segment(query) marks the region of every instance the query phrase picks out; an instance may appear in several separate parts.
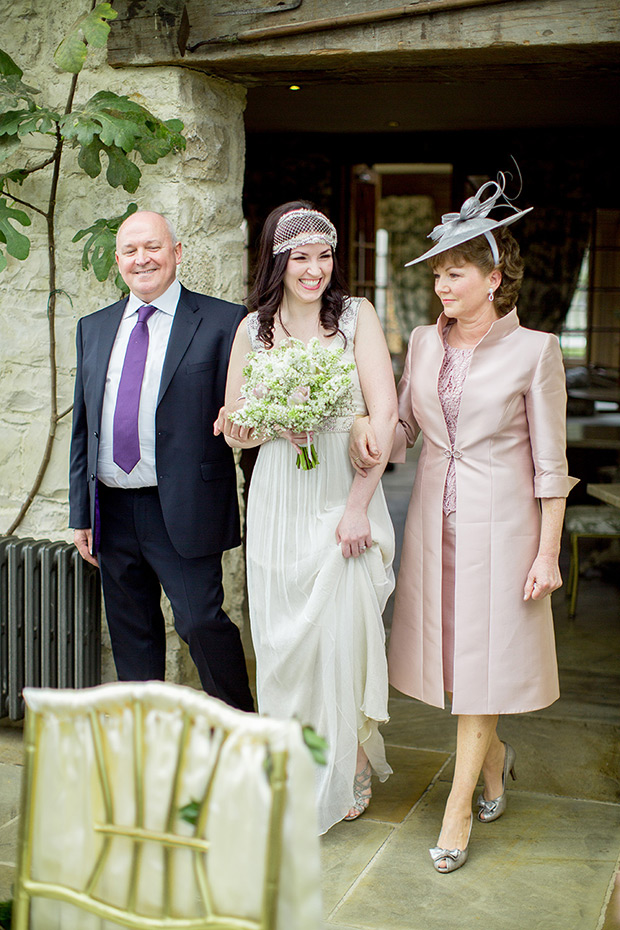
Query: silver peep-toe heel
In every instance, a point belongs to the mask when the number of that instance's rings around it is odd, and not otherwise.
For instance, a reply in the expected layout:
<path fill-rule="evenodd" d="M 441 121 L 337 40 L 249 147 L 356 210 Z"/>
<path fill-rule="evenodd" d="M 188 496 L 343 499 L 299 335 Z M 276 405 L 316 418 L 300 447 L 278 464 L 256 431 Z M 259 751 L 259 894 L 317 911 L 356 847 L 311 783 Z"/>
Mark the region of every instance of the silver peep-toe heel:
<path fill-rule="evenodd" d="M 512 779 L 516 781 L 516 776 L 514 765 L 516 757 L 516 753 L 512 746 L 502 741 L 505 748 L 505 758 L 502 777 L 502 795 L 496 799 L 488 801 L 484 798 L 484 793 L 479 796 L 477 802 L 479 810 L 477 816 L 481 822 L 486 823 L 496 820 L 505 812 L 507 800 L 506 797 L 506 788 L 507 774 L 510 772 Z"/>
<path fill-rule="evenodd" d="M 468 858 L 469 844 L 473 822 L 473 813 L 470 819 L 470 827 L 466 846 L 464 850 L 456 848 L 451 850 L 439 847 L 430 848 L 429 853 L 433 862 L 434 867 L 438 873 L 449 873 L 463 866 L 466 862 Z M 446 866 L 440 869 L 439 862 L 442 860 L 446 860 Z"/>
<path fill-rule="evenodd" d="M 356 774 L 354 778 L 354 802 L 352 807 L 347 815 L 343 819 L 347 821 L 355 820 L 367 810 L 372 796 L 371 781 L 372 774 L 369 760 L 362 771 Z"/>

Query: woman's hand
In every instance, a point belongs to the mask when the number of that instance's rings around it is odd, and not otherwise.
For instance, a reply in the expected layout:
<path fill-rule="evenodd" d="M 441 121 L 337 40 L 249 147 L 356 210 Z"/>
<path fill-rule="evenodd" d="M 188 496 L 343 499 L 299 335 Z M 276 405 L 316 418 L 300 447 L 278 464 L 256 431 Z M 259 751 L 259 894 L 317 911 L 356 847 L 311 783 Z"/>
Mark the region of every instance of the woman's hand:
<path fill-rule="evenodd" d="M 251 427 L 246 427 L 232 422 L 228 416 L 225 407 L 221 407 L 217 418 L 213 425 L 213 431 L 215 436 L 222 434 L 226 438 L 242 443 L 254 439 L 254 429 Z"/>
<path fill-rule="evenodd" d="M 532 599 L 539 600 L 550 594 L 562 585 L 558 562 L 563 521 L 566 502 L 565 498 L 541 498 L 542 515 L 539 546 L 537 555 L 528 574 L 524 589 L 524 600 Z"/>
<path fill-rule="evenodd" d="M 562 580 L 557 559 L 538 555 L 531 567 L 524 588 L 524 600 L 540 600 L 559 588 L 562 584 Z"/>
<path fill-rule="evenodd" d="M 372 540 L 370 524 L 365 510 L 347 507 L 343 516 L 336 530 L 336 538 L 341 547 L 342 555 L 346 558 L 352 557 L 356 558 L 372 546 Z"/>
<path fill-rule="evenodd" d="M 306 447 L 314 441 L 314 432 L 295 433 L 291 430 L 281 430 L 279 433 L 280 437 L 290 442 L 299 455 L 302 451 L 302 447 Z"/>
<path fill-rule="evenodd" d="M 349 440 L 349 455 L 352 466 L 362 477 L 367 477 L 367 470 L 379 464 L 381 460 L 381 453 L 378 447 L 375 434 L 368 417 L 356 417 L 351 428 Z"/>

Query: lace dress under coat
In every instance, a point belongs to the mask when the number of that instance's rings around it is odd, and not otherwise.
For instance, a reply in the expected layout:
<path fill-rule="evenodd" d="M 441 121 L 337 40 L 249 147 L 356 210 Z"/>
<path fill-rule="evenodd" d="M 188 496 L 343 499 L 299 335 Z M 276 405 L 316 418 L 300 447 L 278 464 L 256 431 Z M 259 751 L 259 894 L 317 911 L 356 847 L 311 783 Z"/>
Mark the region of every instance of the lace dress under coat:
<path fill-rule="evenodd" d="M 444 416 L 452 450 L 455 442 L 462 392 L 469 368 L 474 347 L 465 349 L 450 346 L 447 339 L 450 326 L 446 326 L 443 333 L 444 347 L 445 351 L 443 361 L 438 378 L 438 393 Z M 456 510 L 456 478 L 455 461 L 452 456 L 449 465 L 444 489 L 443 508 L 444 514 L 448 515 Z"/>

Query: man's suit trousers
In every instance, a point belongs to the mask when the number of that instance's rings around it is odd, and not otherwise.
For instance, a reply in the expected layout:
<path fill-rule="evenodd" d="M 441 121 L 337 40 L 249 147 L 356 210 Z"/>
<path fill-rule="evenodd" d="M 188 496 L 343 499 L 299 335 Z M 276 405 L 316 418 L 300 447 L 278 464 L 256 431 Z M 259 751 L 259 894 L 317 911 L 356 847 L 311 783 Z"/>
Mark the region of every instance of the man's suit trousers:
<path fill-rule="evenodd" d="M 233 706 L 249 712 L 254 709 L 239 631 L 222 609 L 223 599 L 221 553 L 195 558 L 182 558 L 172 544 L 164 523 L 157 488 L 113 489 L 99 484 L 101 535 L 99 557 L 105 605 L 116 669 L 120 680 L 164 680 L 166 644 L 164 620 L 160 605 L 161 586 L 171 602 L 177 632 L 188 645 L 205 691 Z"/>

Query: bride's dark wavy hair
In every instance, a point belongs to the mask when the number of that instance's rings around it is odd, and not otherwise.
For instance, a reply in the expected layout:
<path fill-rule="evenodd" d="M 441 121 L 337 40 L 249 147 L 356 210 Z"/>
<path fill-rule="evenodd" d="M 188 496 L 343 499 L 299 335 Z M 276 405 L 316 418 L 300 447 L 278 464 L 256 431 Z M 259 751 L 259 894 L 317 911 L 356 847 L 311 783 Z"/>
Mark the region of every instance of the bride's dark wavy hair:
<path fill-rule="evenodd" d="M 290 254 L 289 250 L 274 256 L 272 251 L 275 232 L 278 221 L 284 214 L 297 209 L 317 209 L 309 202 L 300 200 L 286 203 L 274 209 L 267 218 L 264 224 L 259 243 L 259 252 L 252 289 L 247 300 L 249 310 L 258 312 L 258 337 L 267 348 L 273 348 L 274 318 L 282 302 L 284 291 L 283 281 Z M 322 304 L 320 312 L 320 323 L 330 336 L 340 333 L 339 322 L 347 295 L 346 282 L 337 262 L 336 256 L 332 249 L 333 259 L 333 269 L 330 282 L 322 296 Z"/>

